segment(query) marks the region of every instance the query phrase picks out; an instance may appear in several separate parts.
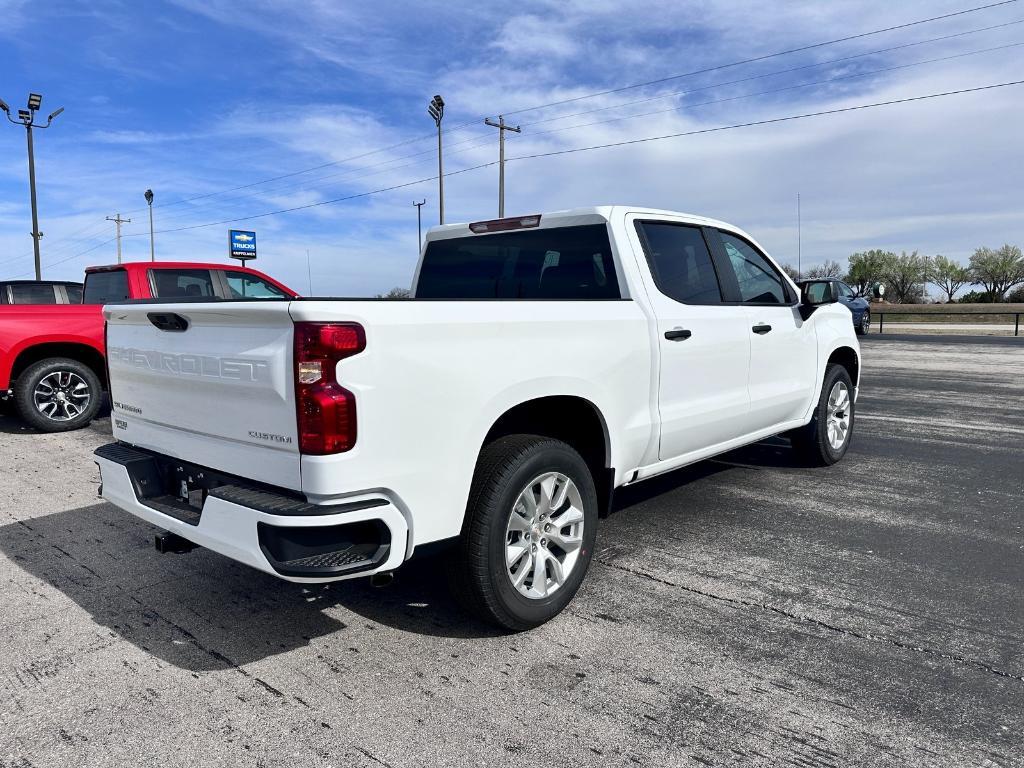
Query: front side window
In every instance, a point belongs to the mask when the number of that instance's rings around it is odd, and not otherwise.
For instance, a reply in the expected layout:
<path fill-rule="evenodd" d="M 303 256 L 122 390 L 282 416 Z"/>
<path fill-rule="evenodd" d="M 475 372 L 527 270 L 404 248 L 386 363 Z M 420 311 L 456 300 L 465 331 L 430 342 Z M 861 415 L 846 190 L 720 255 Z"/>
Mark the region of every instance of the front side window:
<path fill-rule="evenodd" d="M 725 251 L 737 279 L 741 301 L 745 303 L 768 304 L 788 304 L 788 296 L 782 276 L 766 258 L 747 242 L 729 233 L 718 231 Z"/>
<path fill-rule="evenodd" d="M 288 297 L 286 293 L 261 277 L 247 273 L 234 271 L 224 271 L 229 290 L 229 298 L 239 299 L 250 298 L 256 299 L 265 298 L 283 298 Z"/>
<path fill-rule="evenodd" d="M 416 298 L 452 299 L 619 299 L 620 295 L 606 224 L 514 231 L 437 240 L 428 243 L 423 259 L 416 288 Z"/>
<path fill-rule="evenodd" d="M 86 274 L 82 303 L 87 304 L 106 304 L 119 303 L 130 298 L 129 293 L 127 272 L 121 269 L 108 271 L 90 272 Z"/>
<path fill-rule="evenodd" d="M 73 284 L 69 284 L 64 287 L 68 298 L 68 303 L 75 304 L 79 304 L 83 303 L 83 288 L 81 285 Z"/>
<path fill-rule="evenodd" d="M 716 304 L 722 301 L 721 290 L 708 246 L 699 227 L 661 222 L 642 221 L 637 223 L 652 274 L 658 289 L 667 296 L 681 303 L 696 304 Z"/>
<path fill-rule="evenodd" d="M 54 287 L 51 283 L 24 283 L 10 285 L 10 297 L 13 304 L 57 304 Z"/>
<path fill-rule="evenodd" d="M 839 294 L 841 298 L 851 300 L 855 298 L 855 295 L 851 288 L 844 283 L 840 282 L 838 284 L 839 290 Z"/>
<path fill-rule="evenodd" d="M 213 277 L 209 269 L 156 269 L 150 271 L 150 276 L 154 297 L 161 298 L 196 297 L 207 297 L 213 299 L 217 298 L 214 288 Z"/>

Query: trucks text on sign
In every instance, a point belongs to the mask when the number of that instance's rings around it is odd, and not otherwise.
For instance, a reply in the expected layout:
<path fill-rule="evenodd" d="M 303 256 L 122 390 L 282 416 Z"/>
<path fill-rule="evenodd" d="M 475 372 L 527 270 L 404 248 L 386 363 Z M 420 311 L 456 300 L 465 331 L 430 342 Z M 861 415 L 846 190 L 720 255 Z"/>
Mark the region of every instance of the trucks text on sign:
<path fill-rule="evenodd" d="M 229 257 L 244 261 L 257 258 L 256 243 L 256 233 L 253 231 L 229 230 Z"/>

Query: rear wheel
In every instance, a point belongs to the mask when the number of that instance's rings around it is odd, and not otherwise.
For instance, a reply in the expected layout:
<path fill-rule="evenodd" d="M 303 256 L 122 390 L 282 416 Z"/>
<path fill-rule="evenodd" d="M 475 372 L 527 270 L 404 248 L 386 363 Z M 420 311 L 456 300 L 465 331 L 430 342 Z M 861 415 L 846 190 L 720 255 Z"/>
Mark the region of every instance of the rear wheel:
<path fill-rule="evenodd" d="M 848 449 L 854 425 L 853 384 L 848 372 L 842 365 L 830 364 L 826 371 L 822 388 L 812 419 L 806 426 L 792 432 L 790 436 L 794 448 L 808 463 L 818 466 L 830 465 L 839 461 Z"/>
<path fill-rule="evenodd" d="M 453 591 L 466 608 L 483 619 L 515 631 L 536 627 L 560 613 L 576 594 L 589 566 L 596 534 L 597 494 L 591 472 L 579 453 L 561 441 L 530 435 L 515 435 L 499 439 L 484 448 L 479 459 L 470 494 L 463 531 L 455 556 L 449 564 L 449 576 Z"/>
<path fill-rule="evenodd" d="M 34 363 L 19 376 L 15 390 L 15 402 L 20 416 L 31 426 L 42 431 L 51 432 L 68 431 L 86 426 L 95 416 L 100 406 L 102 387 L 98 377 L 87 365 L 69 358 L 51 358 Z"/>

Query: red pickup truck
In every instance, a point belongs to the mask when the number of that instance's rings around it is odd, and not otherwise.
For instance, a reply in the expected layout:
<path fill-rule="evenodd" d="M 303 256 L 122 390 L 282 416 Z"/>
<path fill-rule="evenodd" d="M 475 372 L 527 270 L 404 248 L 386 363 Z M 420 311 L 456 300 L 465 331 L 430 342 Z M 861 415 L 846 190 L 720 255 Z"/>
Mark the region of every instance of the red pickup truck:
<path fill-rule="evenodd" d="M 255 269 L 222 264 L 183 262 L 140 262 L 86 269 L 82 304 L 44 305 L 0 305 L 0 400 L 11 400 L 23 419 L 37 429 L 48 432 L 65 431 L 83 427 L 93 419 L 99 409 L 106 384 L 104 353 L 104 322 L 101 311 L 102 305 L 133 299 L 232 299 L 291 298 L 298 295 L 289 288 Z"/>

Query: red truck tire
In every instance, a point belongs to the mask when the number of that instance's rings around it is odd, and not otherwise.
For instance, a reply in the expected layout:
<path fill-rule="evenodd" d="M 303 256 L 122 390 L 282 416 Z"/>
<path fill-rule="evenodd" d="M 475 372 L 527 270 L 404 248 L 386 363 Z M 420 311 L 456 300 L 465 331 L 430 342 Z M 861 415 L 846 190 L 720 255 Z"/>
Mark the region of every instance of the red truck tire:
<path fill-rule="evenodd" d="M 36 429 L 46 432 L 57 432 L 73 430 L 86 426 L 95 416 L 99 409 L 103 395 L 103 387 L 96 373 L 87 365 L 74 359 L 57 357 L 40 360 L 30 366 L 19 376 L 14 398 L 17 409 L 23 420 Z"/>

